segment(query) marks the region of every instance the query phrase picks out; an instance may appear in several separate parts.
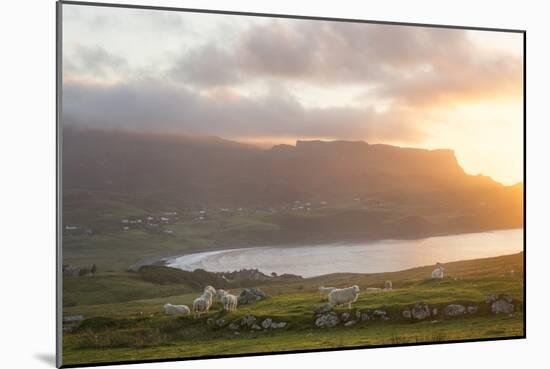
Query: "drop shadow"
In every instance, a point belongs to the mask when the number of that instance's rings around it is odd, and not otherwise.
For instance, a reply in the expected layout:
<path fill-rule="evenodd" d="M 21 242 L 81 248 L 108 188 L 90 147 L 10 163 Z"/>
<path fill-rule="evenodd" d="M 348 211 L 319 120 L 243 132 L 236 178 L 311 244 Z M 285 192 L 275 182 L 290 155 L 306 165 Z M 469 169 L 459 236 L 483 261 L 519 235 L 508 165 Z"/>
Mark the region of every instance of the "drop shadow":
<path fill-rule="evenodd" d="M 56 356 L 55 354 L 47 353 L 35 353 L 33 357 L 40 361 L 51 366 L 52 367 L 56 367 Z"/>

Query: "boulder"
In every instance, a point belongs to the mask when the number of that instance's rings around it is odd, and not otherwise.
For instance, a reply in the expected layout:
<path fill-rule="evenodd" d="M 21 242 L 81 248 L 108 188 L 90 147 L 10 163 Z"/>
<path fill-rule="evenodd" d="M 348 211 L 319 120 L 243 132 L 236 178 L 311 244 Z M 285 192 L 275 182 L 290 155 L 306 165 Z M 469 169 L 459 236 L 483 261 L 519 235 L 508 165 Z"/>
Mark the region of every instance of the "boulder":
<path fill-rule="evenodd" d="M 432 309 L 432 314 L 433 316 L 437 316 L 437 315 L 439 311 L 437 307 L 436 307 Z"/>
<path fill-rule="evenodd" d="M 369 320 L 370 318 L 370 314 L 369 316 L 368 312 L 363 312 L 362 314 L 361 312 L 360 319 L 363 321 Z"/>
<path fill-rule="evenodd" d="M 349 320 L 351 321 L 348 321 L 343 325 L 347 327 L 350 326 L 351 326 L 357 323 L 356 322 L 355 320 Z"/>
<path fill-rule="evenodd" d="M 372 311 L 371 319 L 372 318 L 379 318 L 383 320 L 388 320 L 389 318 L 387 315 L 386 311 L 379 309 Z"/>
<path fill-rule="evenodd" d="M 271 318 L 267 318 L 262 321 L 261 326 L 265 329 L 266 329 L 270 327 L 272 323 L 272 319 Z"/>
<path fill-rule="evenodd" d="M 267 297 L 267 294 L 266 294 L 261 290 L 257 288 L 245 288 L 241 293 L 238 299 L 239 306 L 240 305 L 244 305 L 256 302 L 257 301 L 261 300 Z"/>
<path fill-rule="evenodd" d="M 444 314 L 447 316 L 457 316 L 461 315 L 465 313 L 466 309 L 463 305 L 457 304 L 451 304 L 447 306 L 446 306 L 444 310 Z"/>
<path fill-rule="evenodd" d="M 82 315 L 76 315 L 72 316 L 67 316 L 63 318 L 63 322 L 65 323 L 72 322 L 80 322 L 84 320 L 84 316 Z"/>
<path fill-rule="evenodd" d="M 429 318 L 431 314 L 430 313 L 430 309 L 428 305 L 424 303 L 421 302 L 417 302 L 411 310 L 411 316 L 415 319 L 419 320 L 423 320 Z"/>
<path fill-rule="evenodd" d="M 231 330 L 235 331 L 239 329 L 239 325 L 237 324 L 235 323 L 237 322 L 234 322 L 232 323 L 227 327 Z"/>
<path fill-rule="evenodd" d="M 475 305 L 471 305 L 467 306 L 467 312 L 470 314 L 474 314 L 478 311 L 478 307 Z"/>
<path fill-rule="evenodd" d="M 343 322 L 347 322 L 350 318 L 350 314 L 346 312 L 345 312 L 341 314 L 341 319 Z"/>
<path fill-rule="evenodd" d="M 491 311 L 495 314 L 510 314 L 514 312 L 514 304 L 505 299 L 499 299 L 491 303 Z"/>
<path fill-rule="evenodd" d="M 325 328 L 325 327 L 329 328 L 337 326 L 340 322 L 338 317 L 336 313 L 332 312 L 328 312 L 317 317 L 315 321 L 315 326 L 319 328 Z"/>
<path fill-rule="evenodd" d="M 405 310 L 402 312 L 402 316 L 407 319 L 411 319 L 412 315 L 410 310 Z"/>
<path fill-rule="evenodd" d="M 287 326 L 287 323 L 285 322 L 281 322 L 275 323 L 277 322 L 272 322 L 270 327 L 274 329 L 283 328 Z"/>
<path fill-rule="evenodd" d="M 220 319 L 222 318 L 218 319 L 215 322 L 215 323 L 218 327 L 222 327 L 224 326 L 226 322 L 225 319 Z"/>
<path fill-rule="evenodd" d="M 260 330 L 263 328 L 258 325 L 259 324 L 254 323 L 251 328 L 254 330 Z"/>
<path fill-rule="evenodd" d="M 255 323 L 256 319 L 254 316 L 250 315 L 245 315 L 241 320 L 240 325 L 241 323 L 241 326 L 250 328 Z"/>

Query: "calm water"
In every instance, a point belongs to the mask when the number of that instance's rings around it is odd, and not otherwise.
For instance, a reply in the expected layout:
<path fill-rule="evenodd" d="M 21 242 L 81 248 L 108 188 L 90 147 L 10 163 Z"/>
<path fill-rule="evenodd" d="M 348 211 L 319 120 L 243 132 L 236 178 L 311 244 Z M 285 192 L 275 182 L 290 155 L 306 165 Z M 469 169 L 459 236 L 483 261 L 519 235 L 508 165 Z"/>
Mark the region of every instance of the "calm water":
<path fill-rule="evenodd" d="M 287 247 L 263 247 L 213 251 L 186 255 L 166 260 L 168 265 L 185 270 L 203 269 L 216 272 L 239 270 L 243 268 L 256 268 L 265 273 L 290 273 L 308 277 L 338 272 L 347 272 L 366 273 L 396 271 L 414 267 L 454 261 L 487 257 L 517 253 L 523 250 L 523 229 L 515 229 L 489 232 L 454 235 L 412 240 L 390 240 L 367 242 L 321 244 Z"/>

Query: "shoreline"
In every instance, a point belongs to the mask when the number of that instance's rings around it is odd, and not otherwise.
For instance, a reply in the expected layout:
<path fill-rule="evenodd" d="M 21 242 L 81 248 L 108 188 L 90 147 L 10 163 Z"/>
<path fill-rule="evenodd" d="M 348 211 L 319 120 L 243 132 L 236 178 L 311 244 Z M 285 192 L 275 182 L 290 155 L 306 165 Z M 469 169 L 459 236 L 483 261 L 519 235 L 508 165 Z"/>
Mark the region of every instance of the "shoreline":
<path fill-rule="evenodd" d="M 152 256 L 141 260 L 129 266 L 128 270 L 136 271 L 143 266 L 153 265 L 154 266 L 168 266 L 167 259 L 173 259 L 189 255 L 209 252 L 222 251 L 229 251 L 243 249 L 266 248 L 274 247 L 289 248 L 310 246 L 313 244 L 320 246 L 332 245 L 337 246 L 340 244 L 351 245 L 355 243 L 370 243 L 388 241 L 386 242 L 399 241 L 407 241 L 422 240 L 431 238 L 462 235 L 488 233 L 500 231 L 525 230 L 523 226 L 516 228 L 493 229 L 475 232 L 448 232 L 438 233 L 422 237 L 396 238 L 371 238 L 331 240 L 311 240 L 299 242 L 295 242 L 280 244 L 250 245 L 251 244 L 229 245 L 223 246 L 219 245 L 215 245 L 204 250 L 196 249 L 176 253 L 172 252 L 156 256 Z"/>
<path fill-rule="evenodd" d="M 306 256 L 314 254 L 316 246 L 320 248 L 320 256 L 327 252 L 327 247 L 341 248 L 352 254 L 357 252 L 366 253 L 374 252 L 373 264 L 365 264 L 365 268 L 373 270 L 367 273 L 375 273 L 382 272 L 375 266 L 387 262 L 388 271 L 394 271 L 418 266 L 405 261 L 399 260 L 402 254 L 399 249 L 408 250 L 412 247 L 419 246 L 419 252 L 427 253 L 443 262 L 451 262 L 462 260 L 456 254 L 463 246 L 466 260 L 509 254 L 524 251 L 524 246 L 521 250 L 512 248 L 508 245 L 501 250 L 489 247 L 485 249 L 480 246 L 480 250 L 487 250 L 487 252 L 477 251 L 474 245 L 478 243 L 492 243 L 491 239 L 487 240 L 482 236 L 496 232 L 523 231 L 523 228 L 515 228 L 480 232 L 473 232 L 445 235 L 441 235 L 411 239 L 353 240 L 343 240 L 335 242 L 313 243 L 315 242 L 242 247 L 219 247 L 205 250 L 166 254 L 161 257 L 149 258 L 149 264 L 141 263 L 145 265 L 168 266 L 173 268 L 190 271 L 197 269 L 204 269 L 210 272 L 224 272 L 239 269 L 237 258 L 246 256 L 240 255 L 239 251 L 245 253 L 249 250 L 247 267 L 257 269 L 267 274 L 274 272 L 280 274 L 287 273 L 312 277 L 311 273 L 308 268 L 290 264 L 287 269 L 281 268 L 281 257 L 277 255 L 279 251 L 292 253 L 292 249 L 303 248 Z M 480 235 L 480 238 L 460 240 L 457 246 L 457 239 L 449 239 L 449 246 L 455 245 L 458 247 L 455 252 L 449 252 L 448 257 L 442 256 L 434 247 L 438 247 L 438 239 L 448 237 L 473 236 Z M 389 247 L 388 252 L 389 259 L 378 261 L 377 265 L 376 259 L 385 246 Z M 220 268 L 219 258 L 229 257 L 227 270 Z M 265 262 L 260 261 L 261 249 L 266 249 L 266 257 L 271 261 Z M 219 254 L 231 254 L 231 251 L 238 251 L 236 256 L 215 256 Z M 496 235 L 495 244 L 500 244 L 499 239 L 507 235 Z M 356 264 L 351 269 L 364 269 Z M 340 263 L 348 263 L 340 255 Z M 321 265 L 326 264 L 324 261 L 316 260 Z M 519 235 L 515 232 L 513 236 L 517 239 Z M 335 252 L 334 256 L 338 260 L 339 255 Z M 177 266 L 179 258 L 185 258 L 180 261 Z M 210 267 L 203 262 L 210 263 Z M 311 260 L 316 259 L 316 254 Z M 372 249 L 367 248 L 372 245 Z"/>

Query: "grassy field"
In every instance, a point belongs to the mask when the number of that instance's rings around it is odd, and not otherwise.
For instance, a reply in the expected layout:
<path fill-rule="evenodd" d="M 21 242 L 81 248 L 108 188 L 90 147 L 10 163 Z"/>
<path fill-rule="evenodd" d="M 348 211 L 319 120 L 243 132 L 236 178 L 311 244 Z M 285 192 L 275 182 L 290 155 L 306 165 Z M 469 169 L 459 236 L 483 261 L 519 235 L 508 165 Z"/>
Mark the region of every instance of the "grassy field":
<path fill-rule="evenodd" d="M 97 275 L 65 280 L 64 316 L 82 315 L 86 318 L 76 330 L 63 336 L 63 360 L 65 365 L 73 364 L 168 358 L 178 358 L 249 353 L 424 342 L 440 342 L 467 339 L 523 336 L 523 253 L 508 256 L 451 263 L 446 265 L 447 277 L 443 280 L 432 280 L 427 278 L 433 267 L 422 267 L 394 273 L 364 274 L 334 274 L 287 283 L 281 282 L 257 286 L 268 293 L 270 297 L 251 305 L 240 306 L 238 310 L 230 313 L 222 312 L 219 301 L 215 303 L 208 317 L 201 318 L 164 316 L 162 306 L 165 302 L 189 304 L 199 294 L 186 285 L 159 285 L 143 281 L 137 273 L 101 273 Z M 394 291 L 375 293 L 361 293 L 351 310 L 339 307 L 336 312 L 349 312 L 354 316 L 357 311 L 383 309 L 391 319 L 359 321 L 348 327 L 342 325 L 332 328 L 315 328 L 314 308 L 323 304 L 323 299 L 316 290 L 319 285 L 346 286 L 357 283 L 364 292 L 367 287 L 381 287 L 387 278 L 393 281 Z M 403 318 L 401 312 L 420 301 L 442 310 L 447 305 L 453 303 L 478 306 L 478 312 L 451 318 L 440 314 L 425 321 L 413 321 Z M 267 317 L 289 323 L 285 328 L 256 331 L 248 329 L 240 329 L 238 334 L 227 328 L 208 325 L 207 318 L 223 318 L 228 324 L 248 314 L 254 315 L 259 321 Z M 509 315 L 493 315 L 484 299 L 489 294 L 507 294 L 515 299 L 516 313 Z"/>

